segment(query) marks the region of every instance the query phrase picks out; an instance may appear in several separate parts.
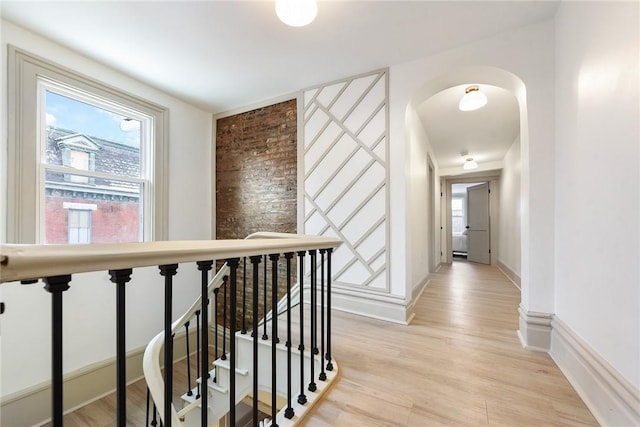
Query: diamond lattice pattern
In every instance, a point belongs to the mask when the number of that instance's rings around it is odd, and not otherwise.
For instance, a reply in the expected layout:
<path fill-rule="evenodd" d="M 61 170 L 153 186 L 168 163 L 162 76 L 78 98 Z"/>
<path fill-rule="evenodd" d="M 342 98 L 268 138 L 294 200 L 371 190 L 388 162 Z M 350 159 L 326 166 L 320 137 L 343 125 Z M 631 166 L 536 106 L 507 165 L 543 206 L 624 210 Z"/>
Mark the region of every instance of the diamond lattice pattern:
<path fill-rule="evenodd" d="M 344 242 L 332 258 L 335 283 L 381 290 L 387 290 L 387 198 L 387 72 L 383 71 L 308 90 L 303 93 L 304 117 L 304 233 L 342 238 Z"/>

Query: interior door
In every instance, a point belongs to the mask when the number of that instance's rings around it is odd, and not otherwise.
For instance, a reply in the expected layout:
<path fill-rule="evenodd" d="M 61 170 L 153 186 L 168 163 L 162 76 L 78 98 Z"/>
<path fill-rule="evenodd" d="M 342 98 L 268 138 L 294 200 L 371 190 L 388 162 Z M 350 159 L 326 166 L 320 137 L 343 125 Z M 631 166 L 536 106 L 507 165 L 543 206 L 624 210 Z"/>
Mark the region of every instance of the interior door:
<path fill-rule="evenodd" d="M 467 260 L 485 264 L 491 264 L 490 251 L 490 223 L 489 200 L 489 186 L 487 182 L 479 185 L 467 188 L 467 199 L 468 203 L 467 216 L 467 241 L 468 245 L 467 254 Z"/>

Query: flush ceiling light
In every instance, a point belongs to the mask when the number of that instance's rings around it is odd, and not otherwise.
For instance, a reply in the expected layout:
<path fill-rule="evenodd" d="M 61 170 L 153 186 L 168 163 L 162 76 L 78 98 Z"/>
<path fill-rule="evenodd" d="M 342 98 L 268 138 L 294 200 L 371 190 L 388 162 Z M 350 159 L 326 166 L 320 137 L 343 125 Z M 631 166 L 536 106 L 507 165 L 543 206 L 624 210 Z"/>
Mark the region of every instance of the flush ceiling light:
<path fill-rule="evenodd" d="M 487 97 L 484 93 L 480 91 L 478 85 L 473 85 L 475 86 L 470 86 L 465 89 L 465 94 L 462 98 L 459 103 L 459 109 L 462 111 L 471 111 L 476 110 L 483 107 L 487 104 Z"/>
<path fill-rule="evenodd" d="M 468 158 L 467 158 L 463 166 L 463 169 L 466 170 L 476 169 L 478 166 L 478 164 L 473 160 L 474 159 L 470 157 Z"/>
<path fill-rule="evenodd" d="M 276 0 L 275 4 L 276 14 L 281 21 L 290 26 L 299 27 L 310 24 L 316 17 L 318 8 L 315 0 Z"/>

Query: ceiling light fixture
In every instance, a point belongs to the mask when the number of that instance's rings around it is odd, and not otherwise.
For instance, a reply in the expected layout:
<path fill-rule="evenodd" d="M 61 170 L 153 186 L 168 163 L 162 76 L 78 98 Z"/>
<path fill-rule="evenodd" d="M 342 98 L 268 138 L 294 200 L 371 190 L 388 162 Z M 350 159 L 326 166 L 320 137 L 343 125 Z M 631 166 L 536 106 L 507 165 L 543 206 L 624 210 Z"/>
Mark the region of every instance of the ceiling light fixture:
<path fill-rule="evenodd" d="M 281 21 L 289 26 L 300 27 L 310 24 L 316 17 L 318 9 L 316 0 L 276 0 L 275 5 L 276 14 Z"/>
<path fill-rule="evenodd" d="M 478 168 L 478 164 L 473 160 L 474 159 L 470 157 L 468 158 L 467 158 L 463 166 L 464 171 L 465 170 L 469 170 Z"/>
<path fill-rule="evenodd" d="M 459 109 L 462 111 L 471 111 L 479 109 L 483 107 L 487 104 L 487 97 L 484 93 L 480 91 L 478 85 L 474 85 L 466 88 L 465 91 L 465 95 L 461 99 L 459 103 Z"/>

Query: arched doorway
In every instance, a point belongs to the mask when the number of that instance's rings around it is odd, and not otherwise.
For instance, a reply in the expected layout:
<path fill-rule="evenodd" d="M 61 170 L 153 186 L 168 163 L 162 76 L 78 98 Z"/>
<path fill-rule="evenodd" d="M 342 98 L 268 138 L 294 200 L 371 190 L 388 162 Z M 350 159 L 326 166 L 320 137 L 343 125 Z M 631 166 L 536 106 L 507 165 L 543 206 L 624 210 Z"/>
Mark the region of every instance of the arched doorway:
<path fill-rule="evenodd" d="M 449 89 L 462 85 L 477 84 L 495 88 L 507 93 L 513 100 L 516 115 L 519 120 L 518 131 L 518 147 L 513 156 L 517 156 L 518 172 L 522 171 L 521 178 L 517 179 L 518 194 L 512 196 L 518 206 L 510 211 L 510 215 L 518 215 L 517 240 L 517 261 L 514 274 L 519 278 L 522 273 L 520 258 L 525 256 L 525 249 L 528 245 L 528 224 L 521 219 L 528 217 L 528 177 L 525 173 L 528 169 L 528 121 L 526 91 L 523 81 L 512 73 L 505 70 L 493 67 L 478 66 L 455 69 L 428 81 L 414 93 L 407 107 L 407 133 L 411 139 L 417 132 L 409 127 L 419 121 L 421 105 L 427 100 Z M 430 229 L 424 244 L 432 254 L 435 245 L 440 248 L 439 259 L 440 262 L 450 262 L 451 237 L 449 228 L 451 221 L 446 221 L 451 211 L 449 205 L 451 199 L 447 197 L 447 189 L 451 187 L 443 177 L 453 171 L 444 171 L 435 152 L 430 145 L 426 150 L 428 156 L 434 158 L 436 165 L 436 187 L 440 187 L 438 221 L 427 219 Z M 474 175 L 493 177 L 501 172 L 503 161 L 495 161 L 482 169 L 475 171 Z M 435 196 L 431 190 L 430 174 L 427 172 L 424 187 L 429 189 L 428 193 Z M 457 177 L 458 181 L 463 176 L 461 167 Z M 438 223 L 437 229 L 433 226 L 434 221 Z M 426 146 L 431 144 L 426 137 Z M 434 240 L 441 240 L 435 244 Z M 514 245 L 510 245 L 511 251 Z M 429 205 L 433 202 L 428 200 Z"/>

